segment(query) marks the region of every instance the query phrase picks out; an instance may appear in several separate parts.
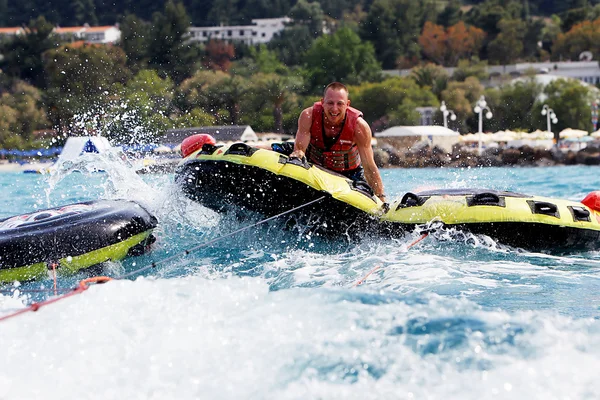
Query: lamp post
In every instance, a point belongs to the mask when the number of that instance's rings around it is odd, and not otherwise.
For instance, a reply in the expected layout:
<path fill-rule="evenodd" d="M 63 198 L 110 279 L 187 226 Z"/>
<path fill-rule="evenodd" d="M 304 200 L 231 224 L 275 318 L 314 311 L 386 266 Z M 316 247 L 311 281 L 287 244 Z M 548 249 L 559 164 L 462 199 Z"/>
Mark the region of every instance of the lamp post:
<path fill-rule="evenodd" d="M 547 131 L 552 134 L 551 126 L 551 122 L 555 124 L 559 121 L 558 120 L 555 113 L 553 109 L 551 108 L 546 104 L 544 104 L 541 111 L 541 114 L 546 116 L 547 122 Z M 559 136 L 558 138 L 556 134 L 555 137 L 555 145 L 558 146 Z"/>
<path fill-rule="evenodd" d="M 487 109 L 486 118 L 491 119 L 493 115 L 485 100 L 485 97 L 482 95 L 477 102 L 474 108 L 474 112 L 479 114 L 479 123 L 478 125 L 479 133 L 478 152 L 480 156 L 482 153 L 482 147 L 483 115 L 483 111 Z"/>
<path fill-rule="evenodd" d="M 595 132 L 597 128 L 598 118 L 598 111 L 599 107 L 598 105 L 600 101 L 599 99 L 597 99 L 592 103 L 591 108 L 591 113 L 593 128 L 593 132 Z"/>
<path fill-rule="evenodd" d="M 443 115 L 443 119 L 444 127 L 448 129 L 448 125 L 447 118 L 448 120 L 448 115 L 450 115 L 450 119 L 454 122 L 457 118 L 453 110 L 448 110 L 444 101 L 441 102 L 440 111 L 441 111 Z"/>

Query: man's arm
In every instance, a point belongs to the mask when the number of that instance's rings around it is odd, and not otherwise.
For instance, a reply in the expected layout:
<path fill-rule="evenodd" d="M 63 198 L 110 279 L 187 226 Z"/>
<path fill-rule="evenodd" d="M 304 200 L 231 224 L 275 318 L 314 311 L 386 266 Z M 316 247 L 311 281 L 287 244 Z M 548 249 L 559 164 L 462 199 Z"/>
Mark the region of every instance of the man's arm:
<path fill-rule="evenodd" d="M 302 158 L 305 156 L 305 152 L 310 142 L 310 131 L 312 123 L 312 106 L 302 111 L 299 117 L 298 122 L 298 128 L 295 139 L 294 147 L 294 151 L 290 155 L 290 157 L 295 157 Z"/>
<path fill-rule="evenodd" d="M 385 202 L 384 188 L 379 171 L 375 163 L 373 151 L 371 146 L 372 132 L 367 122 L 362 118 L 358 118 L 357 125 L 355 131 L 354 139 L 358 149 L 364 171 L 365 178 L 367 182 L 373 190 L 376 196 Z"/>

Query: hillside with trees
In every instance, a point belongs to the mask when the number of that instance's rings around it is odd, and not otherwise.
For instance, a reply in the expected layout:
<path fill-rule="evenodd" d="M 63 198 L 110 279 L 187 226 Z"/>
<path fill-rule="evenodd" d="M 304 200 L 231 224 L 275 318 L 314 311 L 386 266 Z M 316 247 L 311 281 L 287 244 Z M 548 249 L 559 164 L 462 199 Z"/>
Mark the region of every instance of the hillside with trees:
<path fill-rule="evenodd" d="M 527 130 L 543 126 L 538 97 L 544 91 L 569 112 L 556 127 L 590 129 L 588 95 L 569 83 L 540 88 L 534 81 L 498 88 L 486 88 L 485 66 L 529 61 L 576 60 L 584 50 L 600 55 L 600 0 L 487 0 L 483 1 L 435 0 L 335 0 L 310 2 L 306 0 L 194 0 L 158 2 L 85 0 L 0 2 L 0 26 L 25 26 L 25 34 L 0 40 L 0 148 L 38 146 L 45 138 L 40 132 L 55 131 L 54 140 L 63 140 L 67 135 L 96 131 L 122 143 L 149 141 L 169 128 L 216 124 L 251 124 L 256 131 L 294 132 L 298 111 L 318 99 L 324 85 L 336 79 L 350 85 L 353 105 L 361 109 L 376 131 L 395 124 L 416 124 L 420 115 L 414 109 L 424 106 L 438 107 L 442 100 L 451 105 L 459 117 L 454 128 L 463 132 L 474 131 L 477 123 L 471 105 L 484 93 L 495 113 L 494 128 Z M 269 43 L 255 46 L 214 40 L 204 43 L 189 41 L 186 33 L 190 26 L 229 24 L 249 24 L 252 18 L 279 17 L 286 15 L 293 21 Z M 113 46 L 59 40 L 53 33 L 55 26 L 112 25 L 118 22 L 122 38 Z M 383 69 L 412 68 L 411 77 L 392 77 L 382 74 Z M 456 67 L 450 76 L 443 67 Z M 570 99 L 563 99 L 562 93 L 569 93 Z"/>

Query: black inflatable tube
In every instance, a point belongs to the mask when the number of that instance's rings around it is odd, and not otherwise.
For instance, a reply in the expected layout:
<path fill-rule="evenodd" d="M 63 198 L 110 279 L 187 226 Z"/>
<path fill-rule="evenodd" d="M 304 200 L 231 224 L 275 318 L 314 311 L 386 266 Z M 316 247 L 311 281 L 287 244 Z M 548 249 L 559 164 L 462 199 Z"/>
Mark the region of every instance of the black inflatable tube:
<path fill-rule="evenodd" d="M 157 219 L 136 202 L 124 200 L 101 200 L 74 204 L 35 212 L 39 220 L 29 221 L 13 228 L 0 229 L 0 269 L 14 268 L 42 262 L 49 262 L 70 256 L 77 256 L 111 245 L 121 242 L 135 235 L 151 230 L 157 226 Z M 72 213 L 67 210 L 73 206 L 82 206 L 89 209 Z M 8 220 L 16 217 L 11 217 L 0 220 L 0 227 Z M 66 211 L 57 215 L 51 215 L 62 209 Z M 49 216 L 44 217 L 45 210 Z"/>

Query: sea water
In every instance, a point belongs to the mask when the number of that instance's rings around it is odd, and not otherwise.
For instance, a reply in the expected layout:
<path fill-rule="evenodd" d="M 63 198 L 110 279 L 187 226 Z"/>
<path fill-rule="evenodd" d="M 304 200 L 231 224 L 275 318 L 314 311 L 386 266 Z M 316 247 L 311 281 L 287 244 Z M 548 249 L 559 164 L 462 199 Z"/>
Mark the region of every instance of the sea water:
<path fill-rule="evenodd" d="M 412 247 L 417 237 L 326 242 L 301 230 L 282 230 L 279 220 L 241 230 L 257 221 L 217 214 L 182 196 L 171 174 L 137 175 L 125 165 L 112 165 L 103 172 L 60 172 L 52 175 L 0 174 L 0 217 L 97 198 L 123 198 L 138 201 L 158 217 L 157 241 L 150 253 L 105 266 L 107 275 L 118 276 L 134 272 L 131 278 L 93 286 L 83 293 L 0 323 L 0 399 L 528 399 L 600 399 L 600 320 L 600 252 L 588 252 L 560 256 L 530 252 L 503 246 L 486 237 L 471 235 L 459 240 L 431 235 Z M 388 198 L 397 198 L 406 192 L 435 188 L 489 188 L 579 201 L 589 192 L 600 188 L 599 167 L 571 166 L 542 168 L 386 169 L 381 171 Z M 0 296 L 0 317 L 52 295 L 27 290 L 52 288 L 52 280 L 10 286 L 15 292 Z M 81 276 L 59 278 L 59 288 L 74 287 Z M 381 267 L 360 286 L 354 284 L 375 267 Z M 134 273 L 155 262 L 157 267 Z"/>

